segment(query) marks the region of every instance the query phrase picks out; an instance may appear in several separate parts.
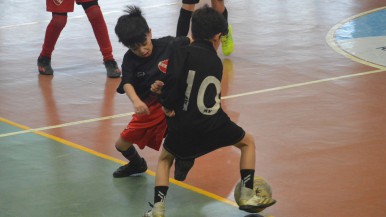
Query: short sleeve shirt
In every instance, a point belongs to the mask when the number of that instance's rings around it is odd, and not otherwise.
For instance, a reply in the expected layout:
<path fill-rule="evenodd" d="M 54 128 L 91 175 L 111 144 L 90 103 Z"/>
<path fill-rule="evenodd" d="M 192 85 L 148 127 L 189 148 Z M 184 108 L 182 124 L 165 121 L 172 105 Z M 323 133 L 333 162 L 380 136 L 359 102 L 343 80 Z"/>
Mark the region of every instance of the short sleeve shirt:
<path fill-rule="evenodd" d="M 124 56 L 122 67 L 122 78 L 119 87 L 117 88 L 117 92 L 122 94 L 126 92 L 124 92 L 123 86 L 128 83 L 132 85 L 140 99 L 146 102 L 147 98 L 151 95 L 150 86 L 157 80 L 161 80 L 166 72 L 167 67 L 169 58 L 175 48 L 185 45 L 189 44 L 189 38 L 185 37 L 176 37 L 168 36 L 162 38 L 156 39 L 152 39 L 153 49 L 152 53 L 149 57 L 143 58 L 137 56 L 129 49 Z"/>

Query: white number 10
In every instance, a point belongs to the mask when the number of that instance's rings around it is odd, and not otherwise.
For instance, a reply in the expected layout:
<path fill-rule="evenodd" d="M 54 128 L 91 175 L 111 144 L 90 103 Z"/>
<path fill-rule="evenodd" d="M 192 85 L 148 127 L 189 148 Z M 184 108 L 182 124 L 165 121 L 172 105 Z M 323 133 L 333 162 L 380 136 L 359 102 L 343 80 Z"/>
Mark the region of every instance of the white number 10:
<path fill-rule="evenodd" d="M 221 84 L 219 80 L 215 77 L 213 76 L 207 76 L 203 81 L 200 86 L 198 93 L 197 100 L 197 105 L 200 112 L 205 115 L 212 115 L 216 114 L 220 107 L 220 98 Z M 206 90 L 210 84 L 211 84 L 215 85 L 217 93 L 215 97 L 215 103 L 212 107 L 208 108 L 205 106 L 204 101 L 204 97 Z M 185 94 L 185 99 L 183 109 L 185 111 L 187 111 L 190 97 L 195 75 L 196 72 L 192 70 L 189 70 L 189 72 L 187 80 L 187 86 L 188 84 Z"/>

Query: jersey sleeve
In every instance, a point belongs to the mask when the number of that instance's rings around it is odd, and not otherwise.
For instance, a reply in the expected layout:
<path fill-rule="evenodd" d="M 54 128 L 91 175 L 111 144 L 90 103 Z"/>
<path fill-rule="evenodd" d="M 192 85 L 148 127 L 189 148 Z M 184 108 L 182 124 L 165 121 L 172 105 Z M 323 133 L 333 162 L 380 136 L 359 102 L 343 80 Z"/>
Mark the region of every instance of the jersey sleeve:
<path fill-rule="evenodd" d="M 188 57 L 188 53 L 186 48 L 179 48 L 181 49 L 176 49 L 170 57 L 166 75 L 165 75 L 163 80 L 164 84 L 161 95 L 159 99 L 160 103 L 166 108 L 174 111 L 179 100 L 183 99 L 185 93 L 186 85 L 187 68 L 185 63 L 186 63 Z"/>
<path fill-rule="evenodd" d="M 134 79 L 135 79 L 134 74 L 135 70 L 134 63 L 132 59 L 129 54 L 124 55 L 124 59 L 122 65 L 122 74 L 121 81 L 117 89 L 117 92 L 121 94 L 124 94 L 125 92 L 123 86 L 128 83 L 132 84 Z"/>
<path fill-rule="evenodd" d="M 184 36 L 181 36 L 174 38 L 173 43 L 174 47 L 180 47 L 188 45 L 190 42 L 190 41 L 189 37 Z"/>

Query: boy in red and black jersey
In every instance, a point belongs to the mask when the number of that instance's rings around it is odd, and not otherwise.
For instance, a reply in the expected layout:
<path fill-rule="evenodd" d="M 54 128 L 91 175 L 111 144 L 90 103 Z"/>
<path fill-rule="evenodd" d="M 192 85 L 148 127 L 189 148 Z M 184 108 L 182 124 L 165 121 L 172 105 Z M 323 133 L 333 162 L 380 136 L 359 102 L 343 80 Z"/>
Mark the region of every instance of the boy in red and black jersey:
<path fill-rule="evenodd" d="M 113 174 L 114 177 L 125 177 L 144 172 L 148 169 L 146 162 L 138 153 L 133 144 L 136 144 L 141 150 L 147 146 L 158 151 L 166 132 L 166 125 L 165 116 L 158 101 L 158 96 L 150 91 L 151 85 L 157 80 L 162 79 L 166 71 L 169 57 L 175 48 L 190 43 L 190 39 L 186 37 L 175 38 L 170 36 L 157 39 L 152 39 L 152 33 L 140 9 L 135 6 L 128 6 L 125 12 L 127 13 L 119 18 L 115 27 L 115 32 L 118 37 L 119 41 L 129 49 L 124 56 L 122 66 L 122 75 L 121 82 L 116 91 L 122 94 L 126 94 L 130 99 L 133 105 L 135 112 L 130 122 L 121 134 L 115 145 L 117 149 L 123 156 L 129 160 L 129 163 L 118 168 Z"/>

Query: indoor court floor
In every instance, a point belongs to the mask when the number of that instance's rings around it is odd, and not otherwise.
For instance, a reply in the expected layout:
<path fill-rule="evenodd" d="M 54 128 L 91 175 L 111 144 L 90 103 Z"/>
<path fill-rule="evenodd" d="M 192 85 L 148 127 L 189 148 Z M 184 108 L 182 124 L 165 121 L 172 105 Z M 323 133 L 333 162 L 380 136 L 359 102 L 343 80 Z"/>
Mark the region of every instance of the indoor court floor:
<path fill-rule="evenodd" d="M 271 186 L 277 203 L 260 214 L 251 215 L 238 209 L 233 197 L 233 191 L 239 179 L 239 150 L 232 147 L 220 149 L 198 159 L 184 183 L 172 180 L 166 203 L 168 217 L 356 217 L 363 216 L 382 217 L 386 215 L 386 2 L 373 0 L 306 0 L 225 0 L 235 43 L 235 52 L 225 57 L 219 48 L 218 53 L 224 64 L 224 76 L 222 86 L 222 105 L 231 118 L 254 136 L 256 143 L 256 174 L 265 178 Z M 115 150 L 114 143 L 131 118 L 133 107 L 128 97 L 114 92 L 120 80 L 107 78 L 101 55 L 90 25 L 81 6 L 75 6 L 59 39 L 52 57 L 54 76 L 43 76 L 38 73 L 36 63 L 43 42 L 45 29 L 52 15 L 45 11 L 45 1 L 3 0 L 0 4 L 0 217 L 139 217 L 150 208 L 148 202 L 153 202 L 154 173 L 159 152 L 146 148 L 138 152 L 147 160 L 149 168 L 145 175 L 116 179 L 112 178 L 112 172 L 127 161 Z M 114 32 L 115 24 L 125 5 L 136 5 L 141 7 L 155 38 L 174 34 L 181 2 L 177 0 L 99 0 L 105 17 L 117 62 L 121 64 L 126 48 L 119 43 Z M 211 2 L 202 0 L 200 4 Z"/>

